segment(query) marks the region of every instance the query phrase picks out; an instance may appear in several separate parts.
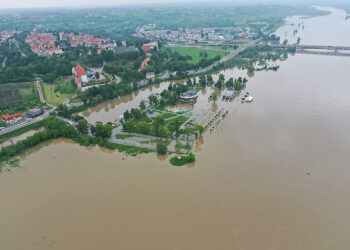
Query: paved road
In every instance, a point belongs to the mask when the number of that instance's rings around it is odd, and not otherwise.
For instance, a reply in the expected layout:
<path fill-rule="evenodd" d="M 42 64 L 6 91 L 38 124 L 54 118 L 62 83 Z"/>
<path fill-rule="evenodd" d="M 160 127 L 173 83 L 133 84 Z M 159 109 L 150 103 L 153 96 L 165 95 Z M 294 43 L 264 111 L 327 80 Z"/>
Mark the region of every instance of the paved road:
<path fill-rule="evenodd" d="M 111 139 L 110 137 L 109 141 L 114 143 L 127 145 L 134 146 L 142 148 L 146 148 L 154 150 L 156 150 L 156 143 L 150 144 L 138 142 L 138 141 L 126 138 L 127 139 L 116 139 L 116 135 L 119 134 L 128 135 L 132 135 L 140 137 L 147 138 L 151 140 L 159 140 L 168 141 L 166 140 L 168 139 L 159 137 L 148 135 L 134 133 L 122 132 L 122 125 L 121 125 L 114 129 L 113 128 Z M 177 152 L 177 151 L 183 154 L 186 154 L 189 150 L 181 149 L 176 150 L 175 145 L 176 144 L 172 144 L 168 146 L 168 151 L 173 152 Z"/>
<path fill-rule="evenodd" d="M 217 62 L 205 68 L 197 70 L 192 70 L 188 71 L 188 75 L 200 74 L 203 73 L 207 72 L 211 70 L 216 66 L 227 61 L 228 61 L 234 57 L 247 48 L 256 45 L 261 39 L 260 37 L 259 39 L 250 41 L 246 44 L 239 47 L 238 49 L 234 50 L 226 50 L 229 51 L 229 54 L 228 54 L 223 57 Z"/>
<path fill-rule="evenodd" d="M 30 119 L 31 118 L 22 121 L 18 123 L 12 125 L 3 129 L 0 131 L 0 135 L 5 134 L 12 131 L 26 126 L 40 121 L 46 118 L 50 115 L 50 112 L 46 112 L 46 113 L 36 118 Z"/>
<path fill-rule="evenodd" d="M 6 67 L 7 57 L 7 55 L 4 59 L 3 64 L 2 62 L 2 67 L 5 68 Z"/>
<path fill-rule="evenodd" d="M 9 41 L 10 43 L 14 43 L 17 48 L 19 51 L 21 55 L 22 56 L 26 57 L 26 53 L 25 55 L 22 50 L 20 48 L 18 44 L 18 41 L 15 39 L 10 39 Z"/>

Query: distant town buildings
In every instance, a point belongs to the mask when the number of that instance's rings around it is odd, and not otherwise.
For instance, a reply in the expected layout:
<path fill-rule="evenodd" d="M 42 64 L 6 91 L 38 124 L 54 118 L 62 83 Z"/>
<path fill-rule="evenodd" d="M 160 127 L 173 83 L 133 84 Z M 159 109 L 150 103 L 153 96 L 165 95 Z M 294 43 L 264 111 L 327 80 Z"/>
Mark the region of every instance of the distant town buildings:
<path fill-rule="evenodd" d="M 8 39 L 14 35 L 14 31 L 10 30 L 3 30 L 5 31 L 0 31 L 0 43 L 6 43 Z"/>
<path fill-rule="evenodd" d="M 61 48 L 55 46 L 56 40 L 57 42 L 57 37 L 51 33 L 40 33 L 38 32 L 34 29 L 30 34 L 25 40 L 25 41 L 31 48 L 32 52 L 40 56 L 43 56 L 50 57 L 55 54 L 62 54 L 63 52 Z"/>
<path fill-rule="evenodd" d="M 73 32 L 69 33 L 60 32 L 59 35 L 60 40 L 65 41 L 63 40 L 68 40 L 70 43 L 71 47 L 76 47 L 79 45 L 87 47 L 97 47 L 98 49 L 98 54 L 99 54 L 104 50 L 110 50 L 114 51 L 114 50 L 117 46 L 115 42 L 110 40 L 109 38 L 103 39 L 105 38 L 97 38 L 90 34 L 86 34 L 80 31 L 77 35 Z"/>
<path fill-rule="evenodd" d="M 121 47 L 116 47 L 115 49 L 115 53 L 117 54 L 121 54 L 133 52 L 139 52 L 138 48 L 137 48 L 134 46 L 128 46 L 124 45 Z"/>
<path fill-rule="evenodd" d="M 142 47 L 144 51 L 146 53 L 147 53 L 151 51 L 153 49 L 159 50 L 158 49 L 158 42 L 150 42 L 152 43 L 145 44 L 144 43 Z"/>
<path fill-rule="evenodd" d="M 18 113 L 12 115 L 8 115 L 6 114 L 1 116 L 1 120 L 6 123 L 9 124 L 11 124 L 16 122 L 22 119 L 22 114 Z"/>
<path fill-rule="evenodd" d="M 146 75 L 146 79 L 150 80 L 154 80 L 156 77 L 155 72 L 147 72 Z"/>
<path fill-rule="evenodd" d="M 148 25 L 144 25 L 144 26 L 137 28 L 134 36 L 151 40 L 157 41 L 161 40 L 165 40 L 175 42 L 187 43 L 210 42 L 227 42 L 232 40 L 236 38 L 252 38 L 255 34 L 252 33 L 250 28 L 235 27 L 215 28 L 192 28 L 176 30 L 156 30 L 156 26 Z M 150 44 L 145 44 L 144 51 L 149 50 Z"/>
<path fill-rule="evenodd" d="M 73 76 L 75 82 L 79 89 L 80 88 L 85 86 L 89 83 L 88 82 L 87 74 L 84 68 L 78 64 L 77 66 L 72 68 L 72 72 Z"/>

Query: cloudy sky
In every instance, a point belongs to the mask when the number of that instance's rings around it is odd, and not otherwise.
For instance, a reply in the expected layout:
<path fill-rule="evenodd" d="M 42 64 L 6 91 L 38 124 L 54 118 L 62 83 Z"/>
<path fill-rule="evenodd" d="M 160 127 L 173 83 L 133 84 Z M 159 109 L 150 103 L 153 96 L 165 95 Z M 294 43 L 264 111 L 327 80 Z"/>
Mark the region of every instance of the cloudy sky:
<path fill-rule="evenodd" d="M 103 6 L 110 5 L 117 6 L 135 4 L 145 4 L 150 3 L 154 4 L 175 3 L 196 3 L 203 2 L 214 3 L 209 0 L 0 0 L 0 8 L 27 8 L 50 7 L 80 7 Z M 219 0 L 214 2 L 237 3 L 246 3 L 250 2 L 261 3 L 265 2 L 282 3 L 287 3 L 294 2 L 303 3 L 307 1 L 318 2 L 323 2 L 331 0 Z M 334 0 L 337 1 L 343 1 L 347 2 L 348 0 Z"/>

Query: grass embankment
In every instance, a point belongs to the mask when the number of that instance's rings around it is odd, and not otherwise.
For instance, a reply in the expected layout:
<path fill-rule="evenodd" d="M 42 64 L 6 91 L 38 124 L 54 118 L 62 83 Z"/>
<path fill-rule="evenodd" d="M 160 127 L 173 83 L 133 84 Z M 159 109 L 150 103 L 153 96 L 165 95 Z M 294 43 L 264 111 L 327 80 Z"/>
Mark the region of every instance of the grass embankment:
<path fill-rule="evenodd" d="M 18 136 L 29 131 L 41 128 L 43 125 L 41 121 L 40 122 L 34 123 L 18 129 L 12 131 L 5 134 L 0 135 L 0 143 L 1 143 L 13 137 Z"/>
<path fill-rule="evenodd" d="M 171 47 L 171 50 L 178 52 L 181 56 L 190 56 L 193 58 L 187 62 L 194 64 L 196 64 L 202 59 L 212 59 L 219 55 L 221 57 L 225 56 L 227 54 L 224 52 L 216 51 L 212 50 L 208 50 L 199 48 L 183 47 Z M 205 54 L 207 54 L 207 56 L 203 56 Z"/>
<path fill-rule="evenodd" d="M 67 78 L 69 79 L 61 79 L 56 82 L 52 84 L 46 83 L 42 83 L 41 85 L 44 93 L 44 98 L 51 104 L 56 106 L 58 105 L 68 98 L 72 96 L 76 93 L 77 87 L 72 80 L 72 78 Z"/>
<path fill-rule="evenodd" d="M 134 156 L 145 153 L 154 152 L 154 150 L 132 146 L 120 144 L 113 143 L 108 141 L 106 138 L 94 137 L 86 135 L 80 135 L 77 137 L 72 139 L 74 140 L 74 141 L 83 146 L 89 146 L 93 145 L 93 146 L 97 145 L 113 150 L 117 150 L 126 154 L 127 155 Z"/>
<path fill-rule="evenodd" d="M 115 138 L 116 136 L 116 139 L 121 139 L 122 140 L 130 138 L 135 137 L 134 135 L 120 134 L 116 134 Z"/>
<path fill-rule="evenodd" d="M 45 131 L 35 133 L 34 135 L 30 136 L 23 140 L 17 142 L 16 144 L 7 146 L 1 148 L 0 155 L 0 162 L 8 162 L 14 157 L 22 154 L 28 149 L 37 145 L 42 142 L 62 137 L 72 139 L 79 144 L 84 146 L 97 145 L 113 150 L 117 150 L 131 156 L 136 156 L 137 154 L 153 152 L 154 150 L 125 145 L 118 144 L 109 142 L 107 138 L 98 137 L 94 137 L 86 135 L 78 135 L 75 130 L 72 126 L 68 125 L 63 121 L 53 117 L 49 117 L 39 122 L 41 126 L 45 127 Z M 27 131 L 35 128 L 39 128 L 39 124 L 37 127 L 30 125 L 26 127 L 12 132 L 11 134 L 13 136 Z M 11 135 L 5 134 L 7 135 L 1 136 L 4 138 Z"/>

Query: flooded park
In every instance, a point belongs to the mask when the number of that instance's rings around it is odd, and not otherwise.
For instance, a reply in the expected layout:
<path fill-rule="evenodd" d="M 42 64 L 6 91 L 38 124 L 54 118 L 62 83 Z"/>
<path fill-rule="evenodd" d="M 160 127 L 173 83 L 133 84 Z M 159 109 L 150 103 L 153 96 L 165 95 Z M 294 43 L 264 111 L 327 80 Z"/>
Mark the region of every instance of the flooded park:
<path fill-rule="evenodd" d="M 159 157 L 154 153 L 144 154 L 133 157 L 98 147 L 82 147 L 68 139 L 57 139 L 30 150 L 21 160 L 19 168 L 3 168 L 0 177 L 1 214 L 0 219 L 0 249 L 154 249 L 279 249 L 298 250 L 349 249 L 350 219 L 348 213 L 350 206 L 348 191 L 350 187 L 350 134 L 348 130 L 350 122 L 350 84 L 349 79 L 350 57 L 296 54 L 279 64 L 279 71 L 260 71 L 249 77 L 244 70 L 230 69 L 221 72 L 226 78 L 248 77 L 247 85 L 233 101 L 225 101 L 220 98 L 215 104 L 207 100 L 213 90 L 209 87 L 199 93 L 198 99 L 191 112 L 199 122 L 204 122 L 221 110 L 228 112 L 226 118 L 193 143 L 193 150 L 196 155 L 196 162 L 183 168 L 169 165 L 169 156 Z M 294 39 L 290 35 L 295 27 L 289 24 L 303 22 L 305 28 L 298 33 L 302 44 L 350 45 L 350 33 L 345 34 L 344 29 L 350 29 L 350 20 L 345 21 L 345 12 L 332 9 L 330 15 L 306 19 L 292 18 L 276 32 L 281 38 Z M 169 85 L 168 81 L 148 88 L 129 96 L 103 103 L 82 113 L 91 124 L 97 121 L 109 122 L 117 118 L 127 109 L 135 108 L 152 93 L 159 93 Z M 241 98 L 247 91 L 255 97 L 253 103 L 242 103 Z"/>

